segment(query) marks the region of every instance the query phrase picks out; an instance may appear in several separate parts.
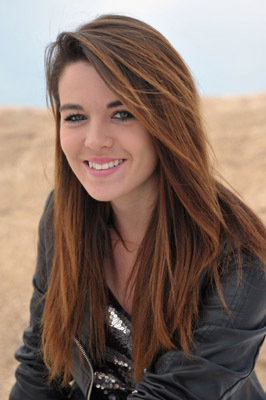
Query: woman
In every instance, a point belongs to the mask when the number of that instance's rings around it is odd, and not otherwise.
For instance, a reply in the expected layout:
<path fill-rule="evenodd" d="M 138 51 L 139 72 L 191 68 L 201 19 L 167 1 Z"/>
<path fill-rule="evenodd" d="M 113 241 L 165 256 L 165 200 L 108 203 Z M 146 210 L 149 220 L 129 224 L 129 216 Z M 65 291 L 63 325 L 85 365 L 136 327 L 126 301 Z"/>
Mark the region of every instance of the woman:
<path fill-rule="evenodd" d="M 162 35 L 143 22 L 124 16 L 106 15 L 80 27 L 77 31 L 61 33 L 47 51 L 47 87 L 56 125 L 55 191 L 48 198 L 40 224 L 37 268 L 33 279 L 34 289 L 31 305 L 31 324 L 24 334 L 24 346 L 17 351 L 16 357 L 21 363 L 16 372 L 17 381 L 12 390 L 10 399 L 160 399 L 266 399 L 254 373 L 254 365 L 266 332 L 266 287 L 265 283 L 266 231 L 261 222 L 240 200 L 214 178 L 207 153 L 207 143 L 201 123 L 198 97 L 191 75 L 181 58 Z"/>

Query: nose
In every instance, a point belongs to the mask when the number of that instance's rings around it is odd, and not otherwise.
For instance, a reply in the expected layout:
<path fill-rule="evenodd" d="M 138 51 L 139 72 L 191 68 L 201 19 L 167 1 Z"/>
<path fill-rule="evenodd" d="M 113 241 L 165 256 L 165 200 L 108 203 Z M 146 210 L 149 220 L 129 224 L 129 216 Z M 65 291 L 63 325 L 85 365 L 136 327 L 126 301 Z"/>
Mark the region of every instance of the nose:
<path fill-rule="evenodd" d="M 105 123 L 101 123 L 97 121 L 90 121 L 89 125 L 87 125 L 86 134 L 84 142 L 85 147 L 89 148 L 90 150 L 97 151 L 101 150 L 105 148 L 111 148 L 113 145 L 114 141 L 109 129 L 108 128 Z"/>

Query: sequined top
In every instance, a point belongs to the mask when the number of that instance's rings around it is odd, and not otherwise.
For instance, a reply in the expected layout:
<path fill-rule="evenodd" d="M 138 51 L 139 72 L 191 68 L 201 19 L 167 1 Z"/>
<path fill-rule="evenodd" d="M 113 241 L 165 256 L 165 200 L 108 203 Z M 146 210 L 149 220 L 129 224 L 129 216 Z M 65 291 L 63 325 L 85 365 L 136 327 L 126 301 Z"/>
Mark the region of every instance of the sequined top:
<path fill-rule="evenodd" d="M 99 400 L 103 399 L 114 400 L 122 400 L 126 399 L 128 395 L 134 391 L 135 389 L 132 373 L 131 363 L 132 345 L 131 326 L 130 315 L 123 309 L 110 290 L 109 292 L 109 304 L 108 308 L 109 318 L 109 324 L 107 328 L 106 345 L 106 357 L 105 362 L 101 366 L 93 365 L 94 373 L 94 383 L 91 398 Z"/>

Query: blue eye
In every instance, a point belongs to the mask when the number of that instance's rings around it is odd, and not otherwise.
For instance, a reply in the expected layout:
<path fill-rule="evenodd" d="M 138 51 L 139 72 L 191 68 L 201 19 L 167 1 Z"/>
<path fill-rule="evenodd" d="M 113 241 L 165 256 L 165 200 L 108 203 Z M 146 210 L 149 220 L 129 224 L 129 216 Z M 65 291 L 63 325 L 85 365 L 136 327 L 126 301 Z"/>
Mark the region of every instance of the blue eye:
<path fill-rule="evenodd" d="M 134 116 L 129 112 L 125 110 L 120 110 L 122 111 L 117 111 L 113 114 L 113 118 L 121 121 L 125 121 L 129 119 L 134 118 Z"/>
<path fill-rule="evenodd" d="M 83 115 L 78 113 L 76 114 L 72 114 L 66 117 L 64 120 L 70 122 L 74 123 L 78 123 L 79 122 L 88 119 Z"/>

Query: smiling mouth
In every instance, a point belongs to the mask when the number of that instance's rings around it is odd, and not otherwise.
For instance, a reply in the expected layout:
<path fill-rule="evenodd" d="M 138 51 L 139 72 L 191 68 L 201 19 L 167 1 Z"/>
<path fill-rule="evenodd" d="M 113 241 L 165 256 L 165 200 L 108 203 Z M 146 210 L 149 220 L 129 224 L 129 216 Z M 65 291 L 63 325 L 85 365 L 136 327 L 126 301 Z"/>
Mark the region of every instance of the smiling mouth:
<path fill-rule="evenodd" d="M 111 161 L 107 163 L 99 164 L 94 162 L 88 161 L 87 162 L 88 165 L 91 169 L 96 170 L 106 170 L 117 167 L 119 165 L 125 160 L 123 159 L 116 159 L 118 160 Z"/>

